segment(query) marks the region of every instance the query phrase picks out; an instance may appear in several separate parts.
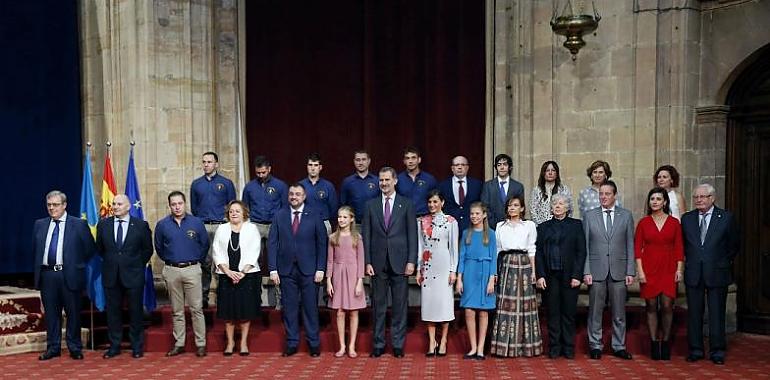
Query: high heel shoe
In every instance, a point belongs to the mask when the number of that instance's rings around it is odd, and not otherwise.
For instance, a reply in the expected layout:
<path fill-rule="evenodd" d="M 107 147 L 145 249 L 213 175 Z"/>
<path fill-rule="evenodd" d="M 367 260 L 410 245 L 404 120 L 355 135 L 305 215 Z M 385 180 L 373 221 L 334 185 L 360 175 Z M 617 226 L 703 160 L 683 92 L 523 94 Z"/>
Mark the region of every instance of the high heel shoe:
<path fill-rule="evenodd" d="M 248 356 L 250 353 L 248 349 L 248 346 L 241 346 L 241 348 L 239 354 L 241 356 Z"/>
<path fill-rule="evenodd" d="M 233 346 L 232 345 L 228 351 L 227 347 L 223 352 L 223 356 L 224 356 L 228 357 L 233 355 L 234 343 Z"/>
<path fill-rule="evenodd" d="M 425 355 L 427 357 L 435 357 L 437 354 L 438 344 L 435 344 L 433 347 L 432 351 L 427 352 Z"/>
<path fill-rule="evenodd" d="M 444 342 L 444 352 L 438 351 L 436 351 L 436 356 L 441 357 L 445 357 L 447 354 L 446 342 L 445 344 Z M 440 344 L 439 347 L 441 347 Z"/>

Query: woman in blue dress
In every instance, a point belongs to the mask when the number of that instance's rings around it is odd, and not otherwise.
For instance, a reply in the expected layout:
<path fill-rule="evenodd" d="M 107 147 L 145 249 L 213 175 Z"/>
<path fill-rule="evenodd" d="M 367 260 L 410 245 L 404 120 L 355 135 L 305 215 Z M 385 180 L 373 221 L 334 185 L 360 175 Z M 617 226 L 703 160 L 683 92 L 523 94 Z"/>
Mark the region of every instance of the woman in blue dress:
<path fill-rule="evenodd" d="M 465 319 L 471 346 L 470 351 L 464 355 L 464 359 L 484 359 L 484 348 L 488 324 L 488 310 L 494 310 L 496 305 L 495 284 L 497 254 L 495 234 L 489 228 L 487 218 L 487 207 L 481 202 L 476 202 L 471 205 L 470 212 L 470 219 L 471 225 L 462 235 L 457 275 L 457 291 L 461 294 L 460 307 L 465 308 Z M 478 330 L 476 324 L 476 314 L 478 314 Z"/>

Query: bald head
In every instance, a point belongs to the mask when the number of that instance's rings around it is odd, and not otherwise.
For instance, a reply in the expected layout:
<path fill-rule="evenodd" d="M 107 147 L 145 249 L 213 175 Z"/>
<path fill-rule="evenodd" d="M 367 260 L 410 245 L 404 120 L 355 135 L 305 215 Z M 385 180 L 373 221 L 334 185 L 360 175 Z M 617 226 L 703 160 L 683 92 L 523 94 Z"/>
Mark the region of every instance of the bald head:
<path fill-rule="evenodd" d="M 119 218 L 122 218 L 127 215 L 130 209 L 130 200 L 125 194 L 119 194 L 115 196 L 112 202 L 112 211 L 113 215 Z"/>
<path fill-rule="evenodd" d="M 459 179 L 463 179 L 466 177 L 469 167 L 469 163 L 466 157 L 462 156 L 457 156 L 452 159 L 451 166 L 451 170 L 454 176 L 455 176 Z"/>

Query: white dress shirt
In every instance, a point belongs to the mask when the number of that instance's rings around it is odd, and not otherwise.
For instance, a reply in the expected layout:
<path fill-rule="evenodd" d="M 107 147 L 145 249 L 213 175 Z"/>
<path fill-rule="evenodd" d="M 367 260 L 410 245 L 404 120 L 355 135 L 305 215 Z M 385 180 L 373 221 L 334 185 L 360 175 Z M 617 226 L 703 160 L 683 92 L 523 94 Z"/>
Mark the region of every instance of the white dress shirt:
<path fill-rule="evenodd" d="M 66 210 L 59 219 L 59 232 L 57 241 L 56 246 L 56 263 L 47 263 L 48 254 L 53 232 L 56 224 L 53 218 L 51 219 L 47 233 L 45 246 L 43 259 L 42 261 L 43 265 L 47 265 L 51 266 L 56 265 L 63 265 L 63 258 L 62 254 L 63 248 L 63 241 L 66 225 L 67 214 Z"/>
<path fill-rule="evenodd" d="M 122 222 L 123 228 L 123 235 L 121 241 L 124 242 L 127 235 L 127 232 L 129 227 L 130 215 L 126 214 L 124 218 L 122 218 L 114 217 L 114 241 L 118 242 L 117 241 L 117 237 L 119 222 L 119 220 L 123 220 L 123 224 Z"/>

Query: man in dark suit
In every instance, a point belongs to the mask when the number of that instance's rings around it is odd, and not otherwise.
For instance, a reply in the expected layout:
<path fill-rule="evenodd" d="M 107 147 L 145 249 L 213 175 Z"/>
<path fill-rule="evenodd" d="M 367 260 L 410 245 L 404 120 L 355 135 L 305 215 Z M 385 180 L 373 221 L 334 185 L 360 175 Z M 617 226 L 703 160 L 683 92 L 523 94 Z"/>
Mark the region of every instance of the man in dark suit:
<path fill-rule="evenodd" d="M 127 299 L 130 318 L 130 334 L 133 358 L 143 357 L 143 293 L 145 281 L 145 267 L 153 253 L 151 230 L 147 222 L 137 218 L 131 218 L 129 212 L 131 205 L 127 195 L 119 194 L 113 199 L 112 206 L 113 217 L 103 219 L 98 223 L 96 241 L 98 254 L 103 258 L 102 280 L 105 289 L 107 318 L 110 346 L 103 356 L 105 359 L 114 357 L 120 354 L 120 343 L 122 339 L 122 308 L 124 295 Z"/>
<path fill-rule="evenodd" d="M 569 359 L 574 359 L 575 318 L 580 285 L 583 275 L 586 253 L 585 235 L 581 221 L 567 216 L 570 206 L 570 199 L 561 194 L 554 194 L 551 199 L 553 218 L 539 225 L 537 229 L 536 271 L 538 288 L 544 290 L 548 313 L 549 357 L 556 358 L 561 355 Z"/>
<path fill-rule="evenodd" d="M 481 201 L 488 206 L 488 219 L 490 227 L 495 229 L 497 224 L 505 219 L 506 215 L 505 205 L 507 200 L 515 196 L 519 196 L 524 197 L 524 188 L 521 183 L 511 178 L 510 175 L 512 168 L 512 158 L 506 154 L 498 154 L 495 158 L 496 177 L 484 183 L 481 194 Z"/>
<path fill-rule="evenodd" d="M 374 332 L 372 357 L 379 357 L 384 353 L 385 343 L 385 322 L 388 303 L 388 288 L 391 292 L 392 308 L 391 337 L 394 357 L 401 358 L 404 354 L 403 349 L 406 330 L 408 298 L 408 277 L 414 273 L 417 256 L 417 233 L 416 216 L 412 202 L 406 198 L 396 194 L 395 187 L 398 180 L 395 169 L 391 167 L 383 167 L 379 172 L 379 184 L 382 195 L 367 202 L 362 223 L 362 234 L 365 252 L 366 274 L 372 277 L 372 304 L 374 315 Z"/>
<path fill-rule="evenodd" d="M 701 184 L 696 187 L 693 193 L 695 209 L 682 215 L 682 223 L 685 257 L 685 280 L 688 309 L 688 319 L 687 328 L 689 351 L 687 362 L 694 362 L 704 358 L 703 329 L 704 296 L 708 305 L 708 313 L 710 359 L 716 364 L 724 364 L 726 347 L 725 328 L 725 315 L 727 290 L 732 281 L 732 263 L 740 248 L 740 233 L 733 214 L 714 205 L 715 199 L 715 189 L 709 184 Z"/>
<path fill-rule="evenodd" d="M 452 176 L 441 182 L 437 187 L 446 200 L 444 206 L 444 212 L 452 216 L 457 220 L 460 233 L 469 227 L 469 221 L 470 205 L 480 199 L 482 183 L 480 180 L 473 178 L 467 176 L 469 165 L 467 158 L 463 156 L 457 156 L 452 159 L 451 166 Z"/>
<path fill-rule="evenodd" d="M 301 305 L 303 316 L 303 323 L 311 357 L 320 356 L 320 346 L 318 312 L 318 285 L 323 279 L 326 268 L 327 248 L 327 231 L 319 212 L 305 206 L 306 190 L 301 184 L 297 183 L 290 186 L 288 190 L 289 207 L 280 209 L 273 218 L 268 239 L 268 265 L 271 281 L 280 286 L 282 297 L 282 317 L 286 334 L 286 349 L 281 356 L 290 356 L 296 354 L 299 343 L 299 310 Z"/>
<path fill-rule="evenodd" d="M 47 336 L 47 349 L 39 356 L 39 360 L 47 360 L 61 355 L 61 314 L 63 308 L 67 316 L 66 342 L 71 358 L 78 360 L 83 359 L 80 331 L 80 315 L 82 299 L 82 292 L 86 285 L 86 264 L 95 251 L 94 238 L 86 221 L 75 217 L 70 216 L 66 213 L 67 199 L 65 193 L 55 190 L 46 194 L 46 204 L 49 217 L 36 220 L 33 230 L 33 252 L 35 256 L 34 279 L 35 287 L 40 290 L 45 316 Z"/>
<path fill-rule="evenodd" d="M 600 359 L 602 352 L 602 317 L 608 293 L 611 307 L 613 326 L 612 344 L 613 355 L 622 359 L 631 360 L 632 356 L 626 349 L 626 314 L 625 307 L 627 295 L 627 287 L 633 282 L 635 274 L 634 233 L 634 221 L 630 211 L 616 205 L 617 187 L 613 181 L 607 181 L 599 188 L 600 207 L 588 211 L 583 219 L 587 255 L 584 265 L 584 281 L 589 287 L 589 299 L 588 334 L 591 359 Z"/>

